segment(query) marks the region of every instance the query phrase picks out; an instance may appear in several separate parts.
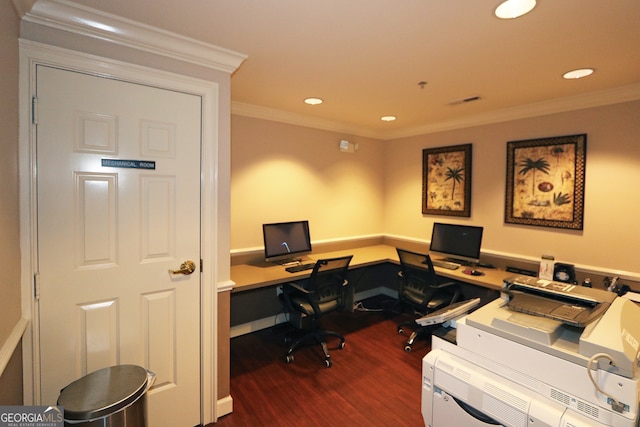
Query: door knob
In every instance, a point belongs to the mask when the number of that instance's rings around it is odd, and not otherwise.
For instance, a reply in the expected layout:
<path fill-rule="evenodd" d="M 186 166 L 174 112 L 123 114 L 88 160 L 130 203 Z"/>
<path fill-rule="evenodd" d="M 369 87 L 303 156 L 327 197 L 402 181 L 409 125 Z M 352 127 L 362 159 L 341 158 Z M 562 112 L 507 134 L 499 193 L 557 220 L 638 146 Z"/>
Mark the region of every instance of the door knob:
<path fill-rule="evenodd" d="M 171 274 L 181 274 L 188 275 L 192 274 L 195 270 L 196 269 L 196 265 L 193 261 L 189 260 L 187 260 L 180 265 L 180 269 L 178 270 L 169 270 L 170 275 Z"/>

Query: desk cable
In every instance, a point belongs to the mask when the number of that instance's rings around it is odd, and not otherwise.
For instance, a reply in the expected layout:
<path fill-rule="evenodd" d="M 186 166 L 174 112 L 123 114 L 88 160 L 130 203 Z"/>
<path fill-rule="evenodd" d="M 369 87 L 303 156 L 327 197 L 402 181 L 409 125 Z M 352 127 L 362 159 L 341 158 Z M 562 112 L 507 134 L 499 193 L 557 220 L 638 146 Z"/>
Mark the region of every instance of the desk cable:
<path fill-rule="evenodd" d="M 587 366 L 589 379 L 590 379 L 596 390 L 609 399 L 613 410 L 619 413 L 623 412 L 625 408 L 624 404 L 620 402 L 610 394 L 601 389 L 594 378 L 592 374 L 592 366 L 594 362 L 601 358 L 609 359 L 609 364 L 614 367 L 616 366 L 613 357 L 605 353 L 597 353 L 592 356 L 589 360 Z"/>
<path fill-rule="evenodd" d="M 364 306 L 363 302 L 359 301 L 355 303 L 354 304 L 353 309 L 354 311 L 371 312 L 381 312 L 386 311 L 382 308 L 378 309 L 368 308 Z"/>

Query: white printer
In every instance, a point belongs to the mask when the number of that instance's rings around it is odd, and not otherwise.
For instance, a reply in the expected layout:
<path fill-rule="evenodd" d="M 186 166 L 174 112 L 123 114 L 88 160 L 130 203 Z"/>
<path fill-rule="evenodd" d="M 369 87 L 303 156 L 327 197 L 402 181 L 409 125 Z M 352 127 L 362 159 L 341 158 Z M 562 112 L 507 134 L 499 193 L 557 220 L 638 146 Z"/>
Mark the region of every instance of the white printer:
<path fill-rule="evenodd" d="M 634 303 L 613 293 L 522 276 L 505 279 L 502 297 L 457 320 L 446 336 L 432 335 L 432 350 L 423 358 L 422 377 L 422 414 L 426 426 L 433 427 L 502 425 L 528 427 L 558 426 L 567 427 L 598 426 L 639 427 L 640 379 L 638 375 L 640 340 L 640 308 Z M 546 299 L 550 303 L 527 307 L 521 293 Z"/>

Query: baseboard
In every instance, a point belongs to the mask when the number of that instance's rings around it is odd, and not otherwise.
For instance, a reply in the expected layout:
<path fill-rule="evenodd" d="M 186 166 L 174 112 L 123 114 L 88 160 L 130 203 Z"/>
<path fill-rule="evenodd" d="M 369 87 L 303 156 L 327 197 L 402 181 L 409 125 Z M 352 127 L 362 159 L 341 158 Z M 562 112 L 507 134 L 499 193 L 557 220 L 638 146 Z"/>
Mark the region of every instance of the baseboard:
<path fill-rule="evenodd" d="M 397 291 L 386 287 L 378 287 L 373 289 L 356 293 L 354 296 L 354 301 L 360 301 L 369 298 L 381 295 L 383 295 L 398 299 L 397 298 Z"/>
<path fill-rule="evenodd" d="M 272 327 L 287 321 L 286 317 L 283 313 L 279 313 L 279 314 L 265 318 L 260 319 L 250 322 L 230 327 L 230 338 L 232 338 Z"/>
<path fill-rule="evenodd" d="M 287 317 L 283 312 L 278 314 L 250 322 L 230 327 L 230 338 L 237 337 L 264 329 L 269 328 L 288 321 Z M 380 295 L 388 296 L 393 298 L 397 298 L 397 291 L 381 286 L 367 291 L 357 292 L 354 296 L 354 302 Z"/>
<path fill-rule="evenodd" d="M 233 399 L 230 395 L 218 400 L 217 401 L 216 409 L 216 413 L 217 419 L 225 415 L 232 413 L 233 409 Z"/>

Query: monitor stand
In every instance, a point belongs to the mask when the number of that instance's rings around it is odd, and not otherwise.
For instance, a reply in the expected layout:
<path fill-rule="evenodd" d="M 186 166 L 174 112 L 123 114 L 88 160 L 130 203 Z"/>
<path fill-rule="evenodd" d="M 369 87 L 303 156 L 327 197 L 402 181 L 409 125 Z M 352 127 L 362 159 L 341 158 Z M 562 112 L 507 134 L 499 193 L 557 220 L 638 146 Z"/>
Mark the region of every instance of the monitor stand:
<path fill-rule="evenodd" d="M 291 266 L 299 265 L 301 262 L 301 260 L 300 259 L 292 258 L 288 258 L 290 259 L 286 259 L 278 261 L 277 262 L 278 264 L 286 267 Z"/>
<path fill-rule="evenodd" d="M 293 258 L 287 258 L 273 261 L 279 265 L 286 267 L 299 265 L 303 263 L 304 259 L 303 257 L 296 258 L 292 257 Z"/>
<path fill-rule="evenodd" d="M 442 259 L 443 261 L 455 263 L 460 265 L 464 267 L 474 267 L 475 263 L 473 263 L 469 261 L 455 258 L 447 257 Z"/>

